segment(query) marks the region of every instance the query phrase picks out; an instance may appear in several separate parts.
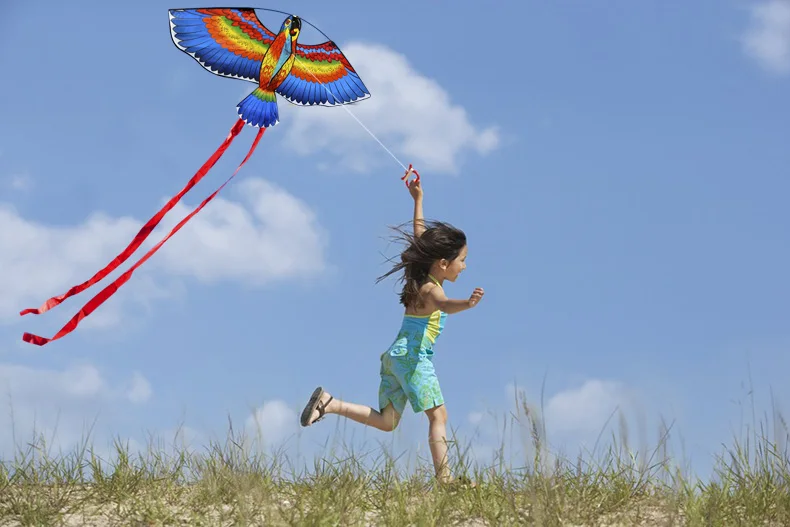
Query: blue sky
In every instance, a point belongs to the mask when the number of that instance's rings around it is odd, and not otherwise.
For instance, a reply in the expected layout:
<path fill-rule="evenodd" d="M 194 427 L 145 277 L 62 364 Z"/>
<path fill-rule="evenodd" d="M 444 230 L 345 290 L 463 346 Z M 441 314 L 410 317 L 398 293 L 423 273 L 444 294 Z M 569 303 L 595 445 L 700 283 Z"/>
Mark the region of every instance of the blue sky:
<path fill-rule="evenodd" d="M 437 346 L 436 362 L 452 425 L 484 455 L 497 441 L 496 425 L 486 412 L 502 416 L 512 409 L 514 384 L 539 405 L 542 386 L 550 442 L 571 451 L 593 440 L 613 409 L 624 408 L 637 437 L 655 445 L 660 415 L 673 422 L 695 470 L 705 475 L 720 445 L 741 429 L 751 375 L 758 412 L 770 411 L 771 392 L 781 409 L 790 407 L 787 383 L 790 250 L 787 241 L 790 148 L 790 2 L 772 0 L 658 5 L 621 2 L 607 9 L 579 2 L 455 3 L 453 8 L 421 3 L 348 3 L 340 10 L 319 2 L 302 2 L 297 12 L 338 42 L 373 94 L 350 110 L 404 163 L 414 163 L 424 178 L 426 216 L 453 222 L 469 236 L 468 270 L 447 294 L 464 298 L 478 285 L 487 293 L 479 308 L 450 318 Z M 17 433 L 57 427 L 61 442 L 69 445 L 97 415 L 96 440 L 120 436 L 142 444 L 147 432 L 167 434 L 183 422 L 196 442 L 225 432 L 228 414 L 241 424 L 255 411 L 271 441 L 297 438 L 302 452 L 315 452 L 330 435 L 364 443 L 393 438 L 332 417 L 315 428 L 298 430 L 295 417 L 317 383 L 344 399 L 376 405 L 379 356 L 397 332 L 401 315 L 394 280 L 374 285 L 396 248 L 386 244 L 387 226 L 411 219 L 411 201 L 400 180 L 402 168 L 342 109 L 280 107 L 282 123 L 266 133 L 256 153 L 231 186 L 178 234 L 109 301 L 70 336 L 40 349 L 20 342 L 24 330 L 50 336 L 101 288 L 94 287 L 39 318 L 16 315 L 90 277 L 126 245 L 142 223 L 179 189 L 221 142 L 235 120 L 235 106 L 254 85 L 211 75 L 169 41 L 166 5 L 148 0 L 126 6 L 38 2 L 47 12 L 30 27 L 28 8 L 13 0 L 0 29 L 3 96 L 0 101 L 0 386 L 13 405 Z M 255 134 L 247 127 L 210 174 L 162 224 L 172 226 L 232 172 Z M 425 448 L 426 419 L 408 411 L 394 439 L 397 448 Z M 279 27 L 281 15 L 259 12 L 268 27 Z M 301 42 L 317 43 L 316 33 L 304 31 Z M 0 415 L 3 430 L 12 418 L 5 409 Z"/>

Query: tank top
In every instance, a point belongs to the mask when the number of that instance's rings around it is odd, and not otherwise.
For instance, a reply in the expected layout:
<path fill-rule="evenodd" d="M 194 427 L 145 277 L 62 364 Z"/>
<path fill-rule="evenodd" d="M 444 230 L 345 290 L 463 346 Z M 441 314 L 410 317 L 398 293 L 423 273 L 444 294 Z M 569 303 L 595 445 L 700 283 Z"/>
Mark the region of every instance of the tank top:
<path fill-rule="evenodd" d="M 447 314 L 438 309 L 428 315 L 413 315 L 405 314 L 399 331 L 394 341 L 388 349 L 388 353 L 392 356 L 403 356 L 409 353 L 432 355 L 434 344 L 444 328 Z M 429 275 L 429 279 L 441 287 L 439 283 L 433 276 Z"/>

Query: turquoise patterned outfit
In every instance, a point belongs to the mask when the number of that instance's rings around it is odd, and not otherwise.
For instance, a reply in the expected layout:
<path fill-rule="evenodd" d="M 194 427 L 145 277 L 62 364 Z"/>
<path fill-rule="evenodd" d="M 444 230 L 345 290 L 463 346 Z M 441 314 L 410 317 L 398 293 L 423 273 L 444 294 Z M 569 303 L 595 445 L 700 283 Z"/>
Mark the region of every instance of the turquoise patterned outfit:
<path fill-rule="evenodd" d="M 405 315 L 398 335 L 388 350 L 381 355 L 381 380 L 379 390 L 379 407 L 382 411 L 391 402 L 398 413 L 402 415 L 408 398 L 414 412 L 419 413 L 443 404 L 444 400 L 433 365 L 433 345 L 443 329 L 447 315 L 438 309 L 429 315 L 422 316 L 412 315 Z M 439 285 L 435 278 L 429 275 L 430 280 Z"/>

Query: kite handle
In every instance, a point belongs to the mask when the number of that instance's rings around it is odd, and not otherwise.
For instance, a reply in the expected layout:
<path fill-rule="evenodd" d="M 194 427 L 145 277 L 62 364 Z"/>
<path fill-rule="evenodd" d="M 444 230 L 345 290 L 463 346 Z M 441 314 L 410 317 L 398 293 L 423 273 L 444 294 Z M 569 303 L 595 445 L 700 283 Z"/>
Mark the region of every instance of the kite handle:
<path fill-rule="evenodd" d="M 408 189 L 409 185 L 409 179 L 408 179 L 410 174 L 413 173 L 417 176 L 416 177 L 414 181 L 419 182 L 420 180 L 420 175 L 416 169 L 414 169 L 412 164 L 410 164 L 404 175 L 400 179 L 404 181 Z"/>

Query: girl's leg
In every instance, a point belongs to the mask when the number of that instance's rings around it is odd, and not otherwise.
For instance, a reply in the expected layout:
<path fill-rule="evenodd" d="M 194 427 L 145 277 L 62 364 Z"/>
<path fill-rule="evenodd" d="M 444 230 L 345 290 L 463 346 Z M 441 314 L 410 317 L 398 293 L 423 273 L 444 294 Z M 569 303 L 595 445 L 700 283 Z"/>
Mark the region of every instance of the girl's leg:
<path fill-rule="evenodd" d="M 425 411 L 429 421 L 429 443 L 437 478 L 442 483 L 451 483 L 451 477 L 448 462 L 448 449 L 446 437 L 447 410 L 443 404 Z"/>
<path fill-rule="evenodd" d="M 391 403 L 384 408 L 383 412 L 379 412 L 370 407 L 344 401 L 334 398 L 327 404 L 331 396 L 328 392 L 324 392 L 320 400 L 325 404 L 325 413 L 341 415 L 362 424 L 376 428 L 383 431 L 393 431 L 397 427 L 400 417 Z M 319 417 L 319 413 L 316 409 L 311 417 L 310 424 Z"/>

